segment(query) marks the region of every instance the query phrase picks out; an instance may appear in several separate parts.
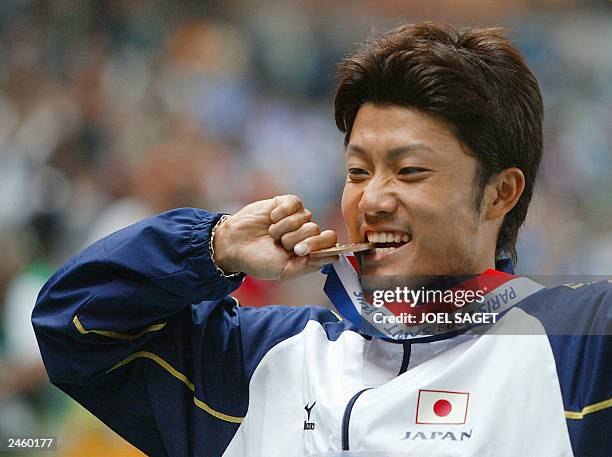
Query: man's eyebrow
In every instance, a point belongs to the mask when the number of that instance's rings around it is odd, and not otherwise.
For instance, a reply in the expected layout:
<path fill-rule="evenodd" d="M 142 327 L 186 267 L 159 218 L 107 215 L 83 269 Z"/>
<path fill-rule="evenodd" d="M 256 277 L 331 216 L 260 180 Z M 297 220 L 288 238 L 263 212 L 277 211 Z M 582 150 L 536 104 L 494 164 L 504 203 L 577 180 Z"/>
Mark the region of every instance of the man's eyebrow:
<path fill-rule="evenodd" d="M 422 143 L 413 143 L 405 145 L 396 147 L 391 149 L 386 152 L 387 158 L 392 161 L 395 161 L 407 154 L 418 152 L 434 152 L 430 147 Z M 347 147 L 347 154 L 350 155 L 354 154 L 357 155 L 368 155 L 366 149 L 356 144 L 348 144 Z"/>
<path fill-rule="evenodd" d="M 362 155 L 360 156 L 367 155 L 367 154 L 366 150 L 360 146 L 359 146 L 355 144 L 348 144 L 347 147 L 347 154 L 350 155 Z"/>

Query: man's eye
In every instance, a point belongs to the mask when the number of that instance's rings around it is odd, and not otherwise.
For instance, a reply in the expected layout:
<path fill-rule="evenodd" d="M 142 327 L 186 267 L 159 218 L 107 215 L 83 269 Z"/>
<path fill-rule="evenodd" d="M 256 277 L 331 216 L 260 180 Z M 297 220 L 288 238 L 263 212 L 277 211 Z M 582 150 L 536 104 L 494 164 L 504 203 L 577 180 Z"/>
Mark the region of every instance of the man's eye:
<path fill-rule="evenodd" d="M 360 168 L 349 168 L 348 170 L 348 174 L 351 176 L 365 176 L 369 173 L 365 170 Z"/>
<path fill-rule="evenodd" d="M 399 170 L 399 174 L 404 175 L 412 175 L 428 171 L 427 169 L 418 167 L 404 167 Z"/>

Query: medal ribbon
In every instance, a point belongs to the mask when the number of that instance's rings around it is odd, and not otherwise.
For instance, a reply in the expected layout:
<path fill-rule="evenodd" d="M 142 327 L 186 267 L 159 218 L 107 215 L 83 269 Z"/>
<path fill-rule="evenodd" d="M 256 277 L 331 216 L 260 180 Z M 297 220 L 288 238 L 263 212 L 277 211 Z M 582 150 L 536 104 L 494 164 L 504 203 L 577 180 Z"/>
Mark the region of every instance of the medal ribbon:
<path fill-rule="evenodd" d="M 460 317 L 468 314 L 472 316 L 479 313 L 495 313 L 500 316 L 526 297 L 542 289 L 543 286 L 525 277 L 516 276 L 494 270 L 488 270 L 482 274 L 470 278 L 447 290 L 452 292 L 473 290 L 480 290 L 482 299 L 470 302 L 459 308 L 453 303 L 443 303 L 435 302 L 414 306 L 407 302 L 397 303 L 385 303 L 381 306 L 375 306 L 368 302 L 361 287 L 354 258 L 341 255 L 340 260 L 326 267 L 327 278 L 324 287 L 324 291 L 340 314 L 356 326 L 363 334 L 400 340 L 429 338 L 452 332 L 462 331 L 482 324 L 475 323 L 470 319 L 457 323 L 453 320 L 455 316 Z M 447 314 L 450 323 L 422 322 L 421 317 L 431 313 Z M 395 317 L 404 317 L 412 314 L 415 323 L 407 323 L 399 321 Z"/>

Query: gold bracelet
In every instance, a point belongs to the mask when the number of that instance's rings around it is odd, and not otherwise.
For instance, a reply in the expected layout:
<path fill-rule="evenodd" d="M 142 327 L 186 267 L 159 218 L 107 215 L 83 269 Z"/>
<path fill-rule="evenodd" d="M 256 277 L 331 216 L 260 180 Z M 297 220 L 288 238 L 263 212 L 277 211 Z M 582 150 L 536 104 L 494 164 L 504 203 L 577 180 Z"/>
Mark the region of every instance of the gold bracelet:
<path fill-rule="evenodd" d="M 242 273 L 238 272 L 232 273 L 227 273 L 222 270 L 217 264 L 214 258 L 214 237 L 217 229 L 230 217 L 228 214 L 224 214 L 217 222 L 212 229 L 211 233 L 210 242 L 210 248 L 209 246 L 210 251 L 211 259 L 217 271 L 225 278 L 230 279 L 238 277 Z"/>

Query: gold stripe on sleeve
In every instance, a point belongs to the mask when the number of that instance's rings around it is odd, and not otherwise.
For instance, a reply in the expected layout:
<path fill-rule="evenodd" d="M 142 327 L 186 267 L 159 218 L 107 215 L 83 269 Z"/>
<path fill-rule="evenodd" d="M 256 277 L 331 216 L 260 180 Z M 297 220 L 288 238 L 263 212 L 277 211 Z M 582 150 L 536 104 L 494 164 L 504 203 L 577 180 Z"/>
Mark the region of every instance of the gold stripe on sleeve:
<path fill-rule="evenodd" d="M 86 334 L 91 333 L 100 335 L 116 339 L 131 340 L 137 339 L 146 333 L 160 330 L 164 328 L 168 323 L 162 323 L 150 325 L 140 332 L 135 334 L 131 334 L 119 332 L 102 330 L 86 330 L 81 323 L 76 315 L 73 319 L 73 323 L 77 329 L 81 334 Z"/>
<path fill-rule="evenodd" d="M 177 379 L 187 386 L 187 388 L 193 392 L 195 392 L 194 384 L 183 374 L 181 373 L 161 357 L 153 353 L 146 351 L 139 351 L 130 355 L 110 368 L 106 373 L 110 372 L 129 363 L 138 358 L 146 358 L 154 361 Z M 244 418 L 242 417 L 233 416 L 222 413 L 212 408 L 207 404 L 194 396 L 193 398 L 194 404 L 209 414 L 218 419 L 228 422 L 240 424 Z"/>
<path fill-rule="evenodd" d="M 571 411 L 565 411 L 565 417 L 568 419 L 583 419 L 585 415 L 599 411 L 605 409 L 612 407 L 612 398 L 600 402 L 586 406 L 582 410 L 577 412 Z"/>

